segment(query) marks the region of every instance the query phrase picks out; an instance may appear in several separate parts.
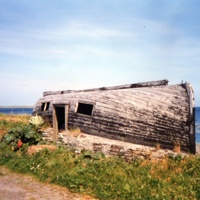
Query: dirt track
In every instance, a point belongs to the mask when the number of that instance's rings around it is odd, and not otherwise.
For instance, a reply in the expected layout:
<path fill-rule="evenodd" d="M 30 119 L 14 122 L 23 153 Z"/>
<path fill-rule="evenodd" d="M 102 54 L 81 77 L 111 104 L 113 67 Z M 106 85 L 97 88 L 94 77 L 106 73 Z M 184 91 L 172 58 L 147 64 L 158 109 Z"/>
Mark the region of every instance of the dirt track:
<path fill-rule="evenodd" d="M 89 196 L 85 196 L 71 192 L 65 188 L 58 186 L 50 184 L 42 183 L 30 176 L 19 174 L 14 173 L 10 172 L 7 168 L 3 167 L 0 166 L 0 199 L 3 200 L 69 200 L 67 199 L 74 200 L 95 200 Z"/>

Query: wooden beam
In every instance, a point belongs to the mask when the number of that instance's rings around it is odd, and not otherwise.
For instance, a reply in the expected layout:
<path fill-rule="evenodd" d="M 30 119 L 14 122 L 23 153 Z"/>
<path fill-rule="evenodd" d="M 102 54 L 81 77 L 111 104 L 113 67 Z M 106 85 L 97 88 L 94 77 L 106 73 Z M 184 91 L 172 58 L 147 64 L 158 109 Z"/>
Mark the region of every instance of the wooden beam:
<path fill-rule="evenodd" d="M 86 92 L 99 91 L 116 90 L 127 89 L 132 88 L 147 87 L 151 87 L 164 85 L 168 85 L 168 80 L 159 80 L 161 81 L 156 81 L 146 82 L 130 84 L 123 85 L 117 86 L 105 87 L 89 89 L 81 90 L 71 90 L 55 91 L 47 91 L 43 93 L 43 95 L 44 97 L 50 95 L 64 94 L 73 93 Z"/>
<path fill-rule="evenodd" d="M 55 105 L 53 105 L 53 142 L 57 142 L 58 128 L 58 124 L 57 120 L 56 109 Z"/>
<path fill-rule="evenodd" d="M 185 83 L 184 85 L 186 89 L 188 96 L 189 112 L 189 136 L 190 140 L 191 148 L 192 153 L 196 153 L 196 149 L 195 134 L 195 115 L 194 98 L 194 93 L 192 87 L 189 83 Z"/>
<path fill-rule="evenodd" d="M 65 130 L 68 130 L 68 120 L 69 108 L 69 104 L 66 104 L 65 107 Z"/>

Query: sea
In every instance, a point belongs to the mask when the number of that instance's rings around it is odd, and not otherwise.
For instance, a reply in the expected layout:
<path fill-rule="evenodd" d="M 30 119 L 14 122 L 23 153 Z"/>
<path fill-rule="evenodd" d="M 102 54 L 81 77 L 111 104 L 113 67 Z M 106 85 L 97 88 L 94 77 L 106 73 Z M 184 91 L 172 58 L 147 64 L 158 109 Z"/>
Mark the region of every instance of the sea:
<path fill-rule="evenodd" d="M 200 143 L 200 107 L 195 107 L 195 127 L 196 139 L 196 143 Z"/>
<path fill-rule="evenodd" d="M 33 108 L 29 108 L 23 107 L 19 108 L 21 107 L 10 107 L 6 108 L 0 108 L 0 113 L 9 114 L 26 114 L 31 115 L 33 111 Z"/>
<path fill-rule="evenodd" d="M 22 108 L 16 107 L 18 108 L 0 108 L 0 113 L 9 114 L 27 114 L 31 115 L 33 110 L 33 108 Z M 200 107 L 195 107 L 195 125 L 196 139 L 196 143 L 199 143 L 200 145 Z"/>

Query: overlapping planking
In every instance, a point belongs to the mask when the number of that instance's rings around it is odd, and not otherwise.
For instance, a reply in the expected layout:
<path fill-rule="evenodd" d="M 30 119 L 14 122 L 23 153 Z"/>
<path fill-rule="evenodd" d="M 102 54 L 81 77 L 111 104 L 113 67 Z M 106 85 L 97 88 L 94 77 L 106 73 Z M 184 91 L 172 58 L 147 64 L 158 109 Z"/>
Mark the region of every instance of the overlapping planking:
<path fill-rule="evenodd" d="M 114 139 L 126 141 L 139 144 L 154 146 L 158 143 L 162 146 L 168 148 L 173 148 L 176 143 L 180 144 L 182 149 L 188 151 L 195 152 L 194 113 L 194 96 L 192 88 L 190 84 L 184 83 L 173 85 L 168 85 L 168 80 L 160 80 L 162 81 L 157 81 L 102 88 L 83 90 L 70 90 L 51 92 L 44 92 L 44 96 L 37 101 L 33 114 L 37 114 L 41 115 L 58 129 L 62 129 L 59 125 L 59 121 L 62 117 L 57 114 L 63 109 L 65 109 L 65 105 L 69 105 L 69 109 L 67 112 L 63 111 L 64 115 L 63 117 L 68 118 L 65 126 L 70 128 L 77 127 L 86 133 Z M 41 110 L 43 103 L 50 103 L 49 110 Z M 92 109 L 90 114 L 88 116 L 87 108 Z M 58 116 L 53 119 L 53 113 Z M 80 114 L 77 110 L 83 109 Z"/>

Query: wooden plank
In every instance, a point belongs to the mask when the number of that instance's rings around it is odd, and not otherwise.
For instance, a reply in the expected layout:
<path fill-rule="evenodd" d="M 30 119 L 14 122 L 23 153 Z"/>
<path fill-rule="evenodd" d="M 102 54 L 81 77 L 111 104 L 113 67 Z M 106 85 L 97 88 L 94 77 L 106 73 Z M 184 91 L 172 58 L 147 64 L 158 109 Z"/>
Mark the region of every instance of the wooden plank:
<path fill-rule="evenodd" d="M 58 125 L 56 112 L 56 108 L 53 104 L 53 142 L 57 142 L 58 132 Z"/>
<path fill-rule="evenodd" d="M 68 122 L 69 108 L 69 104 L 66 104 L 65 107 L 65 130 L 68 130 Z"/>
<path fill-rule="evenodd" d="M 189 102 L 189 119 L 188 119 L 190 131 L 189 132 L 190 141 L 191 147 L 191 151 L 194 153 L 196 153 L 196 149 L 195 136 L 195 116 L 194 99 L 194 93 L 192 88 L 190 84 L 188 83 L 185 84 L 185 85 L 188 96 Z"/>
<path fill-rule="evenodd" d="M 71 90 L 55 91 L 47 91 L 43 93 L 43 97 L 50 95 L 64 94 L 71 93 L 89 92 L 98 91 L 116 90 L 118 90 L 130 88 L 135 88 L 146 87 L 150 87 L 157 86 L 166 85 L 168 84 L 168 80 L 159 80 L 161 81 L 156 81 L 146 82 L 130 84 L 122 85 L 118 86 L 106 87 L 97 88 L 81 90 Z"/>
<path fill-rule="evenodd" d="M 165 85 L 155 86 L 148 86 L 147 84 L 141 84 L 139 89 L 137 85 L 125 85 L 128 86 L 120 89 L 116 87 L 100 88 L 96 90 L 89 90 L 72 91 L 68 93 L 61 92 L 54 95 L 48 95 L 38 101 L 36 105 L 36 110 L 40 108 L 41 102 L 48 102 L 59 104 L 59 103 L 71 105 L 65 109 L 65 116 L 69 116 L 65 123 L 69 125 L 69 127 L 73 126 L 78 127 L 86 131 L 90 134 L 94 133 L 100 136 L 110 137 L 113 139 L 129 140 L 135 142 L 154 145 L 158 142 L 161 144 L 173 147 L 176 140 L 180 142 L 184 149 L 188 149 L 190 145 L 193 147 L 194 141 L 192 141 L 194 128 L 192 129 L 191 124 L 188 123 L 192 114 L 194 114 L 191 106 L 192 98 L 192 93 L 187 93 L 192 91 L 189 87 L 186 92 L 185 84 L 174 85 L 170 86 Z M 94 104 L 93 112 L 92 116 L 87 116 L 78 114 L 75 109 L 78 102 L 82 102 Z"/>

